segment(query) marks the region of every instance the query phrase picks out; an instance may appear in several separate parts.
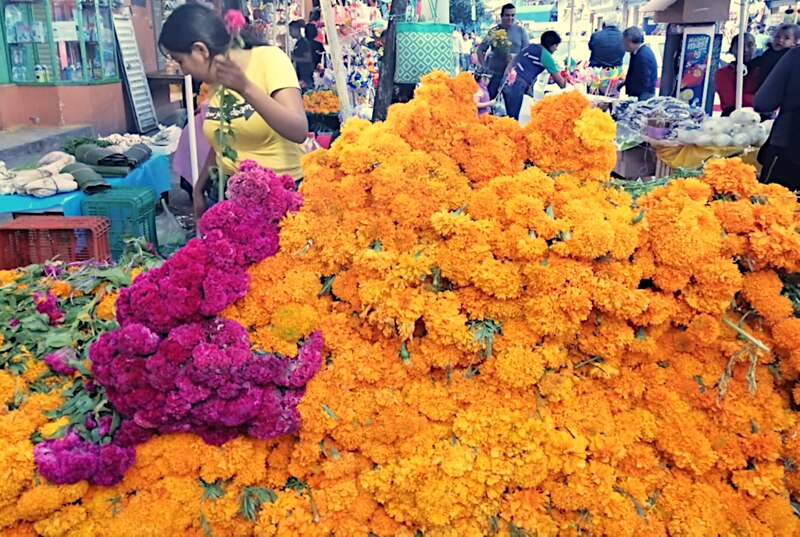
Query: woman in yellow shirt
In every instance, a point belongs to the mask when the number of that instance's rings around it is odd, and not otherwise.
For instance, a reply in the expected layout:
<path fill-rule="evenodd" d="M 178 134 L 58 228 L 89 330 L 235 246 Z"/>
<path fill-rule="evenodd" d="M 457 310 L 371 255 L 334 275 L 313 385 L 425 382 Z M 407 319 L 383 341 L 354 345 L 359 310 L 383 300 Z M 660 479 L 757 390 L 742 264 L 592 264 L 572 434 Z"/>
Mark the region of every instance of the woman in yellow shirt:
<path fill-rule="evenodd" d="M 231 125 L 235 134 L 229 142 L 237 154 L 237 160 L 253 160 L 278 174 L 287 174 L 298 180 L 302 178 L 300 159 L 303 154 L 302 144 L 308 136 L 308 126 L 298 80 L 291 61 L 285 53 L 277 47 L 267 46 L 248 47 L 247 39 L 245 49 L 230 48 L 231 38 L 221 17 L 214 11 L 196 4 L 186 4 L 177 8 L 165 22 L 159 40 L 161 49 L 178 63 L 184 73 L 212 86 L 223 85 L 232 91 L 237 101 L 233 109 Z M 216 163 L 227 176 L 236 173 L 238 163 L 222 157 L 215 133 L 219 126 L 219 96 L 214 92 L 209 103 L 209 110 L 203 125 L 203 133 L 213 150 L 194 188 L 195 212 L 198 217 L 205 211 L 204 194 L 208 180 L 208 168 Z"/>

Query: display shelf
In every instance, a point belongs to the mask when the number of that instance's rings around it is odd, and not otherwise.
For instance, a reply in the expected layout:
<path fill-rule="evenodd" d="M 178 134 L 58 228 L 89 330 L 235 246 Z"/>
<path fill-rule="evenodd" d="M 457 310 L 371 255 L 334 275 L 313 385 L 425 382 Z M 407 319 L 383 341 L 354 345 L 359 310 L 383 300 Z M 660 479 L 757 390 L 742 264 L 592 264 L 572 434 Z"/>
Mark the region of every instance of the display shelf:
<path fill-rule="evenodd" d="M 116 45 L 111 18 L 111 9 L 109 0 L 0 0 L 3 12 L 4 60 L 8 81 L 20 85 L 74 85 L 115 82 L 119 80 L 117 66 Z"/>

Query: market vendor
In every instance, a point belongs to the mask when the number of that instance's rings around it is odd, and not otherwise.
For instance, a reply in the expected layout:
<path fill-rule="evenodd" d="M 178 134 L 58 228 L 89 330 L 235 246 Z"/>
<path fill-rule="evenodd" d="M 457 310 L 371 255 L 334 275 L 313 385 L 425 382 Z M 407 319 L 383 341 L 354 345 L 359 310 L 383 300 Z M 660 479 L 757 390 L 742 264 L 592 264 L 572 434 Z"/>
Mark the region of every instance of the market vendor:
<path fill-rule="evenodd" d="M 541 44 L 529 44 L 517 55 L 513 70 L 514 81 L 503 91 L 508 116 L 518 120 L 522 105 L 523 98 L 537 78 L 542 72 L 547 71 L 561 89 L 567 85 L 552 55 L 556 50 L 561 42 L 561 38 L 557 32 L 551 30 L 543 33 L 540 39 Z"/>
<path fill-rule="evenodd" d="M 215 164 L 228 176 L 237 172 L 238 161 L 251 160 L 280 174 L 287 174 L 300 181 L 303 174 L 300 162 L 303 152 L 302 144 L 308 136 L 308 126 L 298 80 L 291 62 L 284 52 L 274 46 L 258 46 L 254 48 L 245 35 L 245 49 L 231 47 L 232 40 L 221 17 L 213 11 L 198 5 L 184 5 L 177 8 L 165 22 L 159 41 L 160 48 L 177 62 L 184 72 L 212 86 L 222 85 L 230 89 L 236 99 L 232 112 L 232 127 L 235 135 L 229 143 L 238 156 L 235 162 L 222 156 L 219 142 L 215 134 L 220 124 L 220 101 L 218 92 L 213 92 L 209 105 L 209 111 L 203 125 L 203 133 L 213 149 L 194 187 L 194 201 L 196 216 L 205 211 L 204 193 L 207 189 L 210 167 Z"/>

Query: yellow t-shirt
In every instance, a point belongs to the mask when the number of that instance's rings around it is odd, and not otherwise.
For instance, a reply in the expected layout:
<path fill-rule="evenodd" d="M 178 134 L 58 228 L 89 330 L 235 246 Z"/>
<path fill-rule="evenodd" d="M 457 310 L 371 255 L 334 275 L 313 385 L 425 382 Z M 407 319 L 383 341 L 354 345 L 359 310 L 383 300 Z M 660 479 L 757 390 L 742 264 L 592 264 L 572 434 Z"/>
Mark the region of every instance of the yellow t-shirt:
<path fill-rule="evenodd" d="M 235 134 L 230 144 L 237 153 L 239 162 L 246 160 L 252 160 L 278 174 L 287 174 L 298 180 L 304 176 L 299 160 L 304 154 L 303 146 L 284 138 L 274 131 L 255 110 L 238 93 L 230 91 L 238 99 L 233 111 L 231 125 Z M 249 63 L 246 70 L 247 77 L 270 95 L 281 89 L 288 88 L 300 88 L 294 68 L 289 58 L 280 48 L 270 46 L 252 48 Z M 203 125 L 203 134 L 217 154 L 217 165 L 221 167 L 226 174 L 231 175 L 237 172 L 237 164 L 226 158 L 222 158 L 215 133 L 219 126 L 219 94 L 215 92 L 211 96 L 208 112 Z"/>

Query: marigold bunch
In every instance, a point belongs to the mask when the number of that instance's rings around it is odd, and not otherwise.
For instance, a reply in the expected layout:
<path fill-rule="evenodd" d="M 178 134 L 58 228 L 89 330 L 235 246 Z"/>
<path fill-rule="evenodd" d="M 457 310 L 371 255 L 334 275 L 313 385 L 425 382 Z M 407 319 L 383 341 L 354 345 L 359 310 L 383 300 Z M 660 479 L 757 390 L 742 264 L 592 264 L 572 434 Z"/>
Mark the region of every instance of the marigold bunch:
<path fill-rule="evenodd" d="M 338 96 L 332 91 L 328 90 L 317 90 L 308 92 L 303 95 L 303 99 L 304 107 L 306 111 L 313 114 L 327 115 L 339 113 L 340 108 L 340 104 Z"/>

